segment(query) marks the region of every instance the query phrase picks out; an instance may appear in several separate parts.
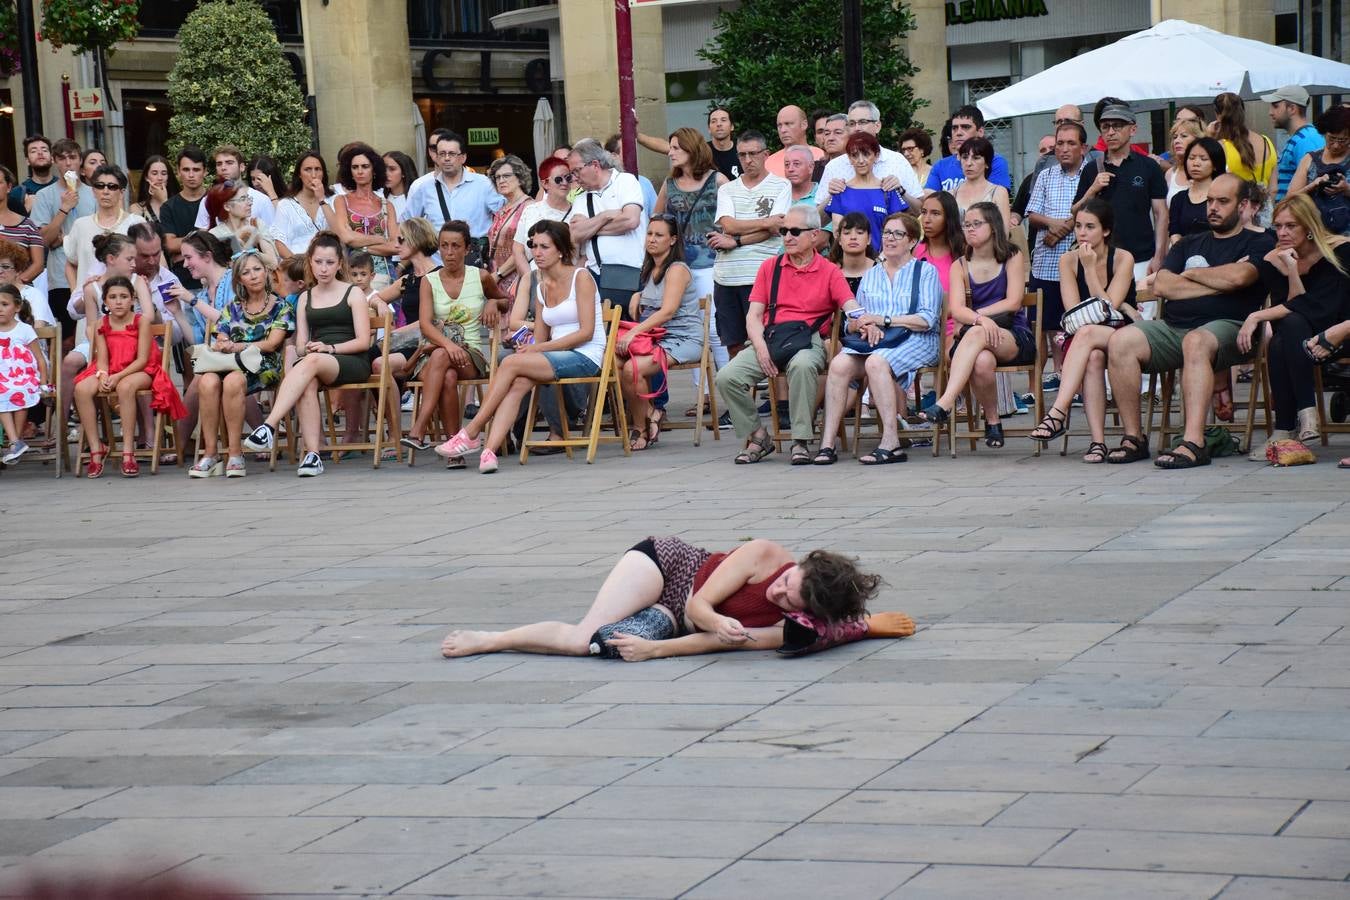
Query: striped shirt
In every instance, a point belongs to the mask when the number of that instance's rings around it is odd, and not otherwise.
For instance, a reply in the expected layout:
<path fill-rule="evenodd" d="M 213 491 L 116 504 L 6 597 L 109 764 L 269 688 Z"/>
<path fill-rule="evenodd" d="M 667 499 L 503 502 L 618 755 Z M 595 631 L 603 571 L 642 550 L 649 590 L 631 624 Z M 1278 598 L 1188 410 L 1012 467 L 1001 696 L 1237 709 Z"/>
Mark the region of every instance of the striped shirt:
<path fill-rule="evenodd" d="M 1055 219 L 1062 219 L 1069 216 L 1082 173 L 1087 164 L 1086 157 L 1073 172 L 1068 172 L 1059 164 L 1048 166 L 1038 175 L 1026 208 L 1028 217 L 1034 213 Z M 1067 236 L 1053 245 L 1046 245 L 1047 230 L 1041 228 L 1037 233 L 1032 258 L 1032 276 L 1042 280 L 1059 282 L 1059 258 L 1068 250 L 1072 242 Z"/>
<path fill-rule="evenodd" d="M 1280 155 L 1278 163 L 1278 177 L 1276 201 L 1282 200 L 1287 194 L 1291 180 L 1304 156 L 1308 153 L 1325 148 L 1325 139 L 1311 124 L 1305 124 L 1302 128 L 1290 135 Z"/>
<path fill-rule="evenodd" d="M 0 239 L 18 244 L 26 249 L 34 246 L 45 247 L 39 230 L 30 218 L 24 217 L 16 226 L 6 226 L 0 223 Z"/>
<path fill-rule="evenodd" d="M 867 313 L 895 318 L 908 315 L 920 315 L 928 324 L 928 330 L 913 333 L 897 347 L 876 349 L 872 352 L 886 359 L 897 382 L 907 389 L 912 379 L 912 373 L 919 368 L 937 364 L 939 348 L 938 324 L 944 293 L 935 266 L 923 260 L 913 259 L 890 278 L 883 263 L 879 262 L 862 276 L 856 299 Z M 917 298 L 914 292 L 914 274 L 916 265 L 919 273 Z M 854 355 L 863 355 L 845 346 L 842 352 Z"/>

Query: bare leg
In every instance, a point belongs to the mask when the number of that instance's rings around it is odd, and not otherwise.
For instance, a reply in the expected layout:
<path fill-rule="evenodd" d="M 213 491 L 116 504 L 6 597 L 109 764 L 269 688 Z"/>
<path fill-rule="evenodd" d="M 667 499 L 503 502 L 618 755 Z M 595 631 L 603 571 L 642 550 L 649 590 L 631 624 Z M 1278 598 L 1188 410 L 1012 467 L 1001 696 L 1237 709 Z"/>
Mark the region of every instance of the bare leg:
<path fill-rule="evenodd" d="M 187 416 L 174 422 L 176 439 L 176 446 L 180 448 L 188 447 L 193 429 L 198 423 L 200 405 L 198 376 L 193 379 L 191 383 L 187 385 L 183 395 L 183 403 L 188 412 Z"/>
<path fill-rule="evenodd" d="M 276 392 L 271 411 L 265 423 L 275 429 L 285 415 L 293 409 L 304 395 L 311 394 L 315 400 L 314 414 L 316 423 L 318 415 L 317 396 L 310 386 L 317 378 L 328 384 L 336 378 L 339 370 L 337 361 L 329 354 L 311 353 L 301 358 L 283 379 Z M 319 429 L 316 424 L 316 436 Z"/>
<path fill-rule="evenodd" d="M 462 424 L 462 411 L 459 398 L 458 387 L 460 372 L 456 367 L 451 366 L 446 369 L 442 377 L 442 387 L 439 400 L 440 415 L 446 431 L 447 438 L 457 433 Z"/>
<path fill-rule="evenodd" d="M 363 442 L 365 437 L 367 397 L 367 391 L 361 390 L 346 390 L 338 392 L 338 404 L 344 415 L 344 434 L 343 439 L 345 443 L 354 443 Z"/>
<path fill-rule="evenodd" d="M 522 652 L 581 656 L 588 654 L 589 639 L 600 626 L 616 622 L 657 603 L 665 583 L 660 571 L 649 556 L 637 551 L 629 551 L 622 556 L 600 588 L 590 608 L 579 624 L 571 625 L 561 622 L 540 622 L 501 632 L 475 631 L 452 631 L 442 643 L 443 657 L 455 657 L 512 650 Z"/>
<path fill-rule="evenodd" d="M 417 416 L 409 431 L 409 436 L 415 438 L 425 438 L 433 412 L 438 409 L 443 388 L 445 373 L 449 367 L 449 357 L 445 350 L 438 347 L 431 352 L 419 376 L 423 385 L 421 398 Z"/>
<path fill-rule="evenodd" d="M 14 412 L 4 412 L 0 414 L 0 424 L 3 428 L 7 443 L 11 445 L 18 442 L 21 437 L 21 432 L 16 420 L 16 416 Z"/>
<path fill-rule="evenodd" d="M 828 369 L 825 387 L 825 418 L 821 441 L 821 449 L 834 448 L 850 394 L 849 387 L 850 381 L 859 377 L 864 372 L 864 360 L 872 358 L 840 353 L 831 362 Z"/>
<path fill-rule="evenodd" d="M 124 456 L 133 452 L 135 448 L 135 424 L 137 416 L 137 391 L 150 388 L 151 382 L 150 377 L 143 372 L 138 372 L 120 380 L 116 387 L 119 411 L 122 423 L 122 452 Z"/>
<path fill-rule="evenodd" d="M 521 404 L 529 393 L 536 385 L 535 381 L 523 376 L 514 379 L 512 384 L 499 404 L 496 417 L 492 419 L 491 427 L 484 443 L 484 449 L 497 453 L 514 424 Z M 479 416 L 483 415 L 480 409 Z"/>
<path fill-rule="evenodd" d="M 963 393 L 969 382 L 975 366 L 975 359 L 987 348 L 983 328 L 972 328 L 959 342 L 950 362 L 946 390 L 935 402 L 949 412 L 954 409 L 957 398 Z"/>
<path fill-rule="evenodd" d="M 102 440 L 99 434 L 95 399 L 98 389 L 98 375 L 93 375 L 75 385 L 73 401 L 80 417 L 80 427 L 84 434 L 86 443 L 91 452 L 97 452 L 102 446 Z"/>
<path fill-rule="evenodd" d="M 247 386 L 246 377 L 239 371 L 226 374 L 223 385 L 223 395 L 221 405 L 225 421 L 228 446 L 228 456 L 239 457 L 243 455 L 241 439 L 245 416 L 245 391 Z"/>
<path fill-rule="evenodd" d="M 882 422 L 882 434 L 879 447 L 889 450 L 895 450 L 899 445 L 897 417 L 897 394 L 893 375 L 890 365 L 882 356 L 874 354 L 866 358 L 864 367 L 868 377 L 868 383 L 872 387 L 871 396 Z"/>
<path fill-rule="evenodd" d="M 1213 365 L 1219 349 L 1218 338 L 1211 332 L 1198 328 L 1189 332 L 1182 341 L 1183 354 L 1182 389 L 1185 414 L 1184 429 L 1184 439 L 1203 447 L 1205 424 L 1213 393 L 1215 380 Z M 1180 450 L 1182 456 L 1192 456 L 1188 451 Z"/>
<path fill-rule="evenodd" d="M 536 384 L 551 381 L 556 377 L 551 364 L 538 352 L 515 352 L 503 360 L 489 386 L 488 393 L 477 414 L 463 429 L 470 438 L 476 438 L 482 431 L 489 418 L 498 413 L 498 408 L 512 391 L 517 378 L 522 377 Z M 519 403 L 519 397 L 509 410 L 504 408 L 494 421 L 502 422 L 505 430 L 513 422 Z"/>
<path fill-rule="evenodd" d="M 222 382 L 220 374 L 212 372 L 203 372 L 194 379 L 199 401 L 199 421 L 201 429 L 201 443 L 203 450 L 203 457 L 215 457 L 218 452 L 218 438 L 221 409 Z"/>
<path fill-rule="evenodd" d="M 64 429 L 69 418 L 71 405 L 75 397 L 75 377 L 89 365 L 84 356 L 71 351 L 62 359 L 60 375 L 63 401 L 58 426 Z"/>
<path fill-rule="evenodd" d="M 1143 368 L 1151 358 L 1150 349 L 1144 333 L 1137 328 L 1127 326 L 1116 331 L 1109 340 L 1107 350 L 1107 363 L 1109 380 L 1125 434 L 1135 436 L 1142 436 L 1141 409 L 1139 387 Z"/>
<path fill-rule="evenodd" d="M 996 375 L 997 360 L 992 352 L 982 351 L 976 356 L 970 383 L 974 399 L 980 406 L 986 426 L 999 425 L 1001 421 L 998 410 Z"/>

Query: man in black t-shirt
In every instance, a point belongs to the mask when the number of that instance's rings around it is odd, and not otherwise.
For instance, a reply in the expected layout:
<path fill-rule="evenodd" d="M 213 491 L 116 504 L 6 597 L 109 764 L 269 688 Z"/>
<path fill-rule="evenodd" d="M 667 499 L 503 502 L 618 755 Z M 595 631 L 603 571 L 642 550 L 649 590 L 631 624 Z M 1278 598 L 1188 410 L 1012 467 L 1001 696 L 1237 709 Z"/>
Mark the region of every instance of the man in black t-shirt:
<path fill-rule="evenodd" d="M 1106 348 L 1110 381 L 1125 432 L 1121 446 L 1107 455 L 1110 463 L 1127 463 L 1148 457 L 1147 440 L 1141 426 L 1139 385 L 1142 372 L 1159 373 L 1180 368 L 1185 418 L 1183 441 L 1177 449 L 1160 451 L 1156 464 L 1163 468 L 1189 468 L 1210 463 L 1204 447 L 1204 427 L 1214 388 L 1214 372 L 1242 363 L 1249 355 L 1240 351 L 1237 338 L 1245 318 L 1262 305 L 1267 291 L 1259 279 L 1257 265 L 1274 246 L 1273 235 L 1245 227 L 1242 220 L 1258 207 L 1253 183 L 1225 174 L 1212 182 L 1206 207 L 1211 231 L 1183 237 L 1168 253 L 1154 283 L 1154 294 L 1167 300 L 1162 320 L 1141 321 L 1116 331 Z"/>
<path fill-rule="evenodd" d="M 709 138 L 707 143 L 713 158 L 715 168 L 730 181 L 740 177 L 741 171 L 733 137 L 733 126 L 729 111 L 724 107 L 716 106 L 708 112 L 708 126 Z M 639 145 L 656 153 L 665 154 L 669 153 L 669 144 L 668 140 L 638 132 L 637 139 Z"/>
<path fill-rule="evenodd" d="M 173 273 L 189 290 L 199 290 L 201 283 L 190 274 L 182 263 L 181 240 L 194 230 L 201 202 L 204 195 L 205 155 L 201 149 L 190 145 L 184 147 L 178 154 L 176 163 L 178 180 L 182 190 L 162 204 L 159 218 L 164 234 L 164 250 L 170 261 Z"/>
<path fill-rule="evenodd" d="M 1167 185 L 1160 167 L 1151 158 L 1132 152 L 1130 142 L 1136 132 L 1135 115 L 1125 104 L 1110 104 L 1103 109 L 1099 125 L 1107 149 L 1102 160 L 1092 160 L 1083 170 L 1075 198 L 1074 213 L 1088 198 L 1099 196 L 1111 204 L 1115 216 L 1114 243 L 1132 254 L 1136 261 L 1135 274 L 1136 282 L 1159 270 L 1167 247 L 1168 229 Z"/>

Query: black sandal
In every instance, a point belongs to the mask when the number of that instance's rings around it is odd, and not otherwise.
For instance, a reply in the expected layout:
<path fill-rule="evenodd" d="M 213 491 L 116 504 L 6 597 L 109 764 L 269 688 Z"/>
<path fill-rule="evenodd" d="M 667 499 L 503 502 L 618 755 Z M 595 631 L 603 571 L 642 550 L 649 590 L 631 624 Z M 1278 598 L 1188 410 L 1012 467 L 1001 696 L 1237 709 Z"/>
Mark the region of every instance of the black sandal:
<path fill-rule="evenodd" d="M 878 447 L 869 454 L 858 459 L 861 465 L 881 465 L 906 462 L 908 457 L 903 450 Z"/>
<path fill-rule="evenodd" d="M 993 449 L 999 449 L 1004 447 L 1005 443 L 1004 431 L 1001 423 L 986 425 L 984 436 L 986 446 Z"/>
<path fill-rule="evenodd" d="M 776 452 L 776 446 L 768 433 L 763 431 L 751 435 L 744 450 L 735 457 L 734 462 L 740 465 L 759 463 L 764 457 Z"/>
<path fill-rule="evenodd" d="M 821 446 L 811 461 L 813 465 L 833 465 L 837 460 L 837 453 L 835 448 Z"/>
<path fill-rule="evenodd" d="M 1328 339 L 1324 330 L 1315 336 L 1315 340 L 1318 346 L 1325 350 L 1330 355 L 1320 358 L 1315 356 L 1307 346 L 1305 341 L 1303 345 L 1305 353 L 1310 359 L 1319 364 L 1337 358 L 1342 345 L 1333 345 Z"/>
<path fill-rule="evenodd" d="M 1170 470 L 1187 469 L 1208 465 L 1212 462 L 1205 447 L 1184 439 L 1172 450 L 1161 452 L 1155 462 L 1156 467 Z M 1176 452 L 1183 448 L 1188 449 L 1193 456 L 1187 456 Z"/>
<path fill-rule="evenodd" d="M 796 466 L 805 465 L 809 465 L 813 463 L 813 459 L 808 446 L 804 441 L 794 441 L 790 450 L 790 464 Z"/>
<path fill-rule="evenodd" d="M 1089 464 L 1101 464 L 1107 462 L 1108 458 L 1108 448 L 1103 442 L 1091 442 L 1087 450 L 1083 456 L 1083 462 Z"/>
<path fill-rule="evenodd" d="M 925 408 L 920 412 L 920 417 L 923 421 L 938 425 L 945 424 L 950 418 L 951 412 L 942 407 L 939 404 L 935 403 Z"/>
<path fill-rule="evenodd" d="M 1126 464 L 1149 458 L 1150 454 L 1146 438 L 1127 434 L 1122 437 L 1120 445 L 1108 453 L 1106 461 L 1111 464 Z"/>
<path fill-rule="evenodd" d="M 1062 415 L 1052 406 L 1046 413 L 1041 421 L 1028 436 L 1031 440 L 1041 443 L 1048 443 L 1064 435 L 1068 430 L 1070 415 Z"/>

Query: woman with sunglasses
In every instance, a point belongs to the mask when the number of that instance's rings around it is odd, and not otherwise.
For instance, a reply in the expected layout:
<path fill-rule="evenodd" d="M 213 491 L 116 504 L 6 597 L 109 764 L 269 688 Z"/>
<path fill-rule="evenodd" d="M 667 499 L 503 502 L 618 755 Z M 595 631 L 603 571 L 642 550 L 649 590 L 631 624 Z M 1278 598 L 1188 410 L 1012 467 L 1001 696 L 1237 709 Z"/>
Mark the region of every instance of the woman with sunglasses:
<path fill-rule="evenodd" d="M 495 214 L 487 236 L 490 255 L 487 271 L 494 275 L 500 288 L 507 296 L 514 297 L 516 285 L 524 269 L 518 267 L 515 257 L 515 236 L 525 210 L 534 203 L 530 195 L 532 190 L 531 175 L 524 162 L 518 156 L 508 155 L 494 161 L 489 168 L 489 176 L 497 192 L 507 201 Z"/>
<path fill-rule="evenodd" d="M 124 172 L 115 165 L 101 164 L 93 171 L 89 180 L 95 199 L 95 211 L 90 215 L 77 219 L 64 239 L 63 248 L 67 257 L 66 274 L 73 293 L 79 296 L 95 262 L 93 239 L 96 235 L 114 233 L 125 235 L 131 226 L 145 221 L 141 216 L 128 212 L 125 206 L 125 193 L 128 181 Z"/>
<path fill-rule="evenodd" d="M 208 215 L 211 234 L 227 246 L 234 255 L 254 248 L 260 253 L 269 269 L 275 268 L 279 261 L 270 229 L 252 215 L 253 193 L 247 181 L 227 180 L 209 189 L 203 201 Z"/>
<path fill-rule="evenodd" d="M 522 276 L 512 296 L 517 300 L 511 316 L 510 328 L 514 330 L 525 323 L 532 293 L 530 283 L 537 268 L 532 251 L 528 245 L 530 229 L 539 221 L 567 222 L 573 206 L 568 198 L 574 182 L 566 160 L 555 155 L 545 159 L 538 169 L 543 195 L 542 201 L 525 206 L 515 230 L 513 245 L 515 269 Z"/>

